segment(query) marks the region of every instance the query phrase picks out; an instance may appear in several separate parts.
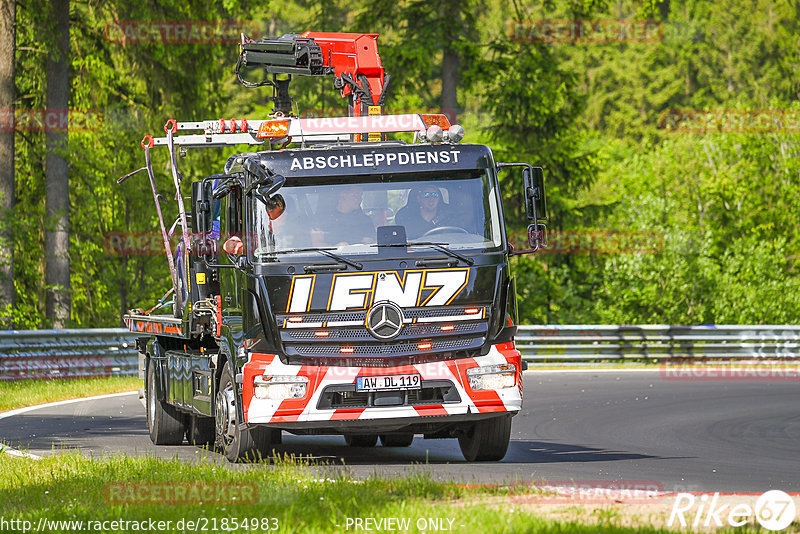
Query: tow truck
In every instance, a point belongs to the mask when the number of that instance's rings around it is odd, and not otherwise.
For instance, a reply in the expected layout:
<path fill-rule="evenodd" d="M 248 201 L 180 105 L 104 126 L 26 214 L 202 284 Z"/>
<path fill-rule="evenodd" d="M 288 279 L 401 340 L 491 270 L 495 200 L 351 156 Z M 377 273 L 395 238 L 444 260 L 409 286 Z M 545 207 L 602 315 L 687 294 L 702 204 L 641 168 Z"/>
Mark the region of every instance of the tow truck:
<path fill-rule="evenodd" d="M 273 86 L 274 113 L 259 119 L 230 118 L 193 122 L 167 121 L 164 137 L 144 136 L 145 166 L 117 181 L 121 183 L 143 170 L 149 177 L 172 283 L 162 301 L 149 311 L 131 310 L 122 320 L 138 337 L 139 377 L 145 381 L 147 424 L 152 442 L 160 445 L 188 443 L 216 447 L 231 462 L 269 456 L 285 432 L 300 435 L 342 435 L 352 447 L 407 447 L 416 436 L 457 439 L 466 461 L 499 461 L 507 454 L 512 419 L 523 405 L 523 362 L 514 342 L 517 320 L 514 279 L 508 265 L 511 254 L 531 253 L 546 245 L 546 204 L 542 169 L 525 163 L 496 163 L 488 146 L 463 143 L 464 130 L 441 114 L 384 114 L 389 80 L 377 51 L 377 34 L 307 33 L 255 40 L 242 36 L 236 74 L 245 86 Z M 293 110 L 288 88 L 293 75 L 330 76 L 349 106 L 346 117 L 302 118 Z M 497 174 L 504 166 L 522 174 L 524 204 L 529 220 L 526 250 L 513 250 L 506 233 Z M 233 150 L 218 173 L 186 181 L 177 162 L 185 150 L 211 147 Z M 167 147 L 177 208 L 175 223 L 167 227 L 149 153 L 158 145 Z M 400 132 L 414 141 L 390 140 Z M 191 186 L 189 211 L 183 197 Z M 253 71 L 264 75 L 252 82 Z"/>

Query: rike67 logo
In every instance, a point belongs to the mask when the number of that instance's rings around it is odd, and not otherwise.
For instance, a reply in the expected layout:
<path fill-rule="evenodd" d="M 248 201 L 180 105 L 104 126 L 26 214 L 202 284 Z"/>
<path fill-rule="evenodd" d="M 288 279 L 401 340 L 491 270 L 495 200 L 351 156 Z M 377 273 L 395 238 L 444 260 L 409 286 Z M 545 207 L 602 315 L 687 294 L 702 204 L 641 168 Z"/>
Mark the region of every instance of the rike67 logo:
<path fill-rule="evenodd" d="M 690 493 L 677 493 L 667 524 L 668 527 L 678 526 L 685 527 L 690 524 L 693 528 L 704 527 L 740 527 L 754 521 L 766 530 L 777 531 L 787 528 L 796 516 L 796 505 L 791 495 L 779 490 L 770 490 L 759 496 L 754 506 L 735 500 L 742 499 L 742 495 L 725 496 L 723 503 L 719 493 L 697 495 Z"/>

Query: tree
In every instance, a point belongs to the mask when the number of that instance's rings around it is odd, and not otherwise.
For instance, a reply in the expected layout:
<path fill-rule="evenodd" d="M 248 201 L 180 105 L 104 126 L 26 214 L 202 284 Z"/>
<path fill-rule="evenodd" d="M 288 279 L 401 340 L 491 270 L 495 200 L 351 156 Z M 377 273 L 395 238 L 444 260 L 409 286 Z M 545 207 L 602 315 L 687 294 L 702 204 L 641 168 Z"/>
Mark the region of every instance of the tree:
<path fill-rule="evenodd" d="M 392 65 L 388 69 L 394 78 L 392 82 L 394 95 L 406 94 L 420 95 L 426 92 L 438 93 L 441 110 L 449 115 L 452 122 L 463 109 L 459 106 L 458 89 L 466 90 L 473 77 L 463 75 L 476 64 L 479 44 L 478 25 L 479 14 L 485 9 L 483 0 L 444 0 L 436 3 L 423 0 L 368 0 L 356 16 L 357 25 L 361 30 L 379 31 L 389 39 L 381 42 L 381 54 L 384 65 Z"/>
<path fill-rule="evenodd" d="M 70 294 L 69 229 L 69 168 L 65 157 L 68 146 L 68 121 L 70 88 L 69 67 L 70 26 L 69 17 L 69 0 L 53 0 L 49 19 L 54 23 L 53 44 L 47 59 L 46 118 L 58 117 L 58 122 L 54 128 L 46 122 L 46 201 L 45 257 L 46 313 L 54 328 L 63 328 L 70 316 L 71 301 Z"/>
<path fill-rule="evenodd" d="M 15 187 L 14 158 L 14 134 L 15 98 L 14 69 L 16 0 L 7 0 L 0 5 L 0 161 L 4 162 L 0 167 L 0 224 L 2 228 L 0 235 L 0 306 L 10 310 L 15 300 L 14 282 L 13 241 L 11 226 Z M 10 319 L 0 316 L 0 324 L 10 325 Z"/>

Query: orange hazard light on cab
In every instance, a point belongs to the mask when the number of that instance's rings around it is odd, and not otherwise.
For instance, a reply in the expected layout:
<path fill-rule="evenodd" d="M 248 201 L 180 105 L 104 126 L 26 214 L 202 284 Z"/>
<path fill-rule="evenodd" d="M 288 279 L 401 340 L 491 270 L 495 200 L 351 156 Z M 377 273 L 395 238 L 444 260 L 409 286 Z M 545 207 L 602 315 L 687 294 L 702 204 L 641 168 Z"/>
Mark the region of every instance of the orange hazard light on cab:
<path fill-rule="evenodd" d="M 451 127 L 448 117 L 444 114 L 422 114 L 420 115 L 427 128 L 435 124 L 442 128 L 442 130 L 447 130 Z"/>
<path fill-rule="evenodd" d="M 279 138 L 288 136 L 290 120 L 273 120 L 262 122 L 256 135 L 257 138 Z"/>

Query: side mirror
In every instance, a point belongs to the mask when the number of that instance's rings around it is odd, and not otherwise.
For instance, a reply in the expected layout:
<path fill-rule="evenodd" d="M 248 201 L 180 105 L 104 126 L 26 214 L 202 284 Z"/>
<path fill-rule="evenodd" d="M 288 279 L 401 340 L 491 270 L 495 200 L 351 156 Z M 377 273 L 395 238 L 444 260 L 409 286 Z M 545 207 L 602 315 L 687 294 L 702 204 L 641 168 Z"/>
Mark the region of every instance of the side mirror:
<path fill-rule="evenodd" d="M 254 181 L 259 182 L 267 179 L 268 175 L 266 171 L 260 164 L 257 157 L 251 157 L 244 161 L 243 165 L 244 169 L 255 177 Z"/>
<path fill-rule="evenodd" d="M 275 175 L 271 177 L 272 182 L 268 185 L 261 186 L 258 190 L 259 193 L 265 197 L 269 198 L 281 188 L 284 184 L 286 180 L 284 176 L 279 175 Z"/>
<path fill-rule="evenodd" d="M 274 220 L 281 216 L 284 212 L 286 207 L 285 200 L 280 194 L 277 194 L 268 198 L 266 202 L 266 206 L 268 215 L 270 220 Z"/>
<path fill-rule="evenodd" d="M 533 167 L 525 166 L 523 170 L 524 199 L 525 199 L 526 212 L 528 219 L 537 222 L 540 220 L 547 221 L 547 216 L 543 172 L 542 167 Z"/>
<path fill-rule="evenodd" d="M 217 200 L 222 198 L 228 195 L 232 189 L 232 185 L 228 184 L 223 184 L 219 186 L 213 192 L 213 199 Z"/>
<path fill-rule="evenodd" d="M 271 220 L 277 219 L 285 210 L 285 199 L 280 194 L 274 194 L 285 184 L 286 178 L 280 175 L 275 175 L 269 178 L 270 183 L 259 186 L 255 189 L 253 196 L 263 203 L 267 208 L 268 213 Z"/>
<path fill-rule="evenodd" d="M 528 243 L 531 252 L 537 251 L 542 247 L 547 247 L 546 226 L 544 223 L 547 219 L 546 203 L 543 173 L 543 169 L 539 167 L 524 166 L 523 170 L 524 200 L 528 219 L 532 221 L 527 230 Z"/>
<path fill-rule="evenodd" d="M 197 233 L 207 233 L 212 231 L 212 215 L 211 208 L 213 191 L 211 182 L 200 181 L 192 183 L 193 212 L 192 221 L 193 231 Z"/>

